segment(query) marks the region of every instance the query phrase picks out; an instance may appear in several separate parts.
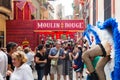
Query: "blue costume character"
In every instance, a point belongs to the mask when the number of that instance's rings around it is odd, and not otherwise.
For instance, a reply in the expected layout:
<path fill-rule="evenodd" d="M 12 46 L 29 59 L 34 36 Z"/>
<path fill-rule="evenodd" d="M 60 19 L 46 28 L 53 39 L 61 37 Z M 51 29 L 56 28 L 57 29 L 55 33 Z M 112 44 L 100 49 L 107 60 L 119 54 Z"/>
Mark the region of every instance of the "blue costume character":
<path fill-rule="evenodd" d="M 101 30 L 110 28 L 112 32 L 114 43 L 115 55 L 114 59 L 115 57 L 115 63 L 114 70 L 112 74 L 112 80 L 119 80 L 120 78 L 120 72 L 119 74 L 120 70 L 120 49 L 119 51 L 120 47 L 120 32 L 118 28 L 118 24 L 115 19 L 111 18 L 107 20 L 106 20 L 102 26 L 99 26 L 99 27 Z"/>
<path fill-rule="evenodd" d="M 96 45 L 95 45 L 86 51 L 84 52 L 82 56 L 83 60 L 87 66 L 87 68 L 90 73 L 91 79 L 94 80 L 106 80 L 106 76 L 104 70 L 104 68 L 107 63 L 110 59 L 111 48 L 111 44 L 109 42 L 107 38 L 107 40 L 105 39 L 100 42 L 101 41 L 96 39 Z M 95 69 L 92 64 L 91 58 L 95 58 L 97 56 L 102 56 L 102 57 L 99 61 Z M 91 30 L 92 33 L 97 34 L 95 33 L 98 33 L 93 30 Z M 90 28 L 87 32 L 88 35 L 90 31 L 90 30 Z M 99 36 L 94 36 L 97 37 Z"/>

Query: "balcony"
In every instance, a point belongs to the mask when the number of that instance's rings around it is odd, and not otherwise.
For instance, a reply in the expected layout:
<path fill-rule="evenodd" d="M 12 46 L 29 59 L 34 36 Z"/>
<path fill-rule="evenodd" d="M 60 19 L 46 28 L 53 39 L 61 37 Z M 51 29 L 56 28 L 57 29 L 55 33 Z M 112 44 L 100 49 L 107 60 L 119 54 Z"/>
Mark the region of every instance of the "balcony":
<path fill-rule="evenodd" d="M 11 10 L 11 0 L 0 0 L 0 14 L 2 14 L 6 16 L 10 16 L 12 8 Z"/>

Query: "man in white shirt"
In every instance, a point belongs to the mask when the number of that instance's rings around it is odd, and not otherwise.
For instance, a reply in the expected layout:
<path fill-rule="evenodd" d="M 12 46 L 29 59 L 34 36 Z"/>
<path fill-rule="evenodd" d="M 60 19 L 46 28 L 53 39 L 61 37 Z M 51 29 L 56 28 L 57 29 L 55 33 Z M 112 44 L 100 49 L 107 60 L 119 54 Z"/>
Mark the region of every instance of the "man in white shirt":
<path fill-rule="evenodd" d="M 8 63 L 8 59 L 6 53 L 4 53 L 1 49 L 1 43 L 0 46 L 0 72 L 2 76 L 4 79 L 5 80 L 6 78 L 7 67 Z"/>
<path fill-rule="evenodd" d="M 0 72 L 0 80 L 4 80 L 2 75 L 1 74 Z"/>

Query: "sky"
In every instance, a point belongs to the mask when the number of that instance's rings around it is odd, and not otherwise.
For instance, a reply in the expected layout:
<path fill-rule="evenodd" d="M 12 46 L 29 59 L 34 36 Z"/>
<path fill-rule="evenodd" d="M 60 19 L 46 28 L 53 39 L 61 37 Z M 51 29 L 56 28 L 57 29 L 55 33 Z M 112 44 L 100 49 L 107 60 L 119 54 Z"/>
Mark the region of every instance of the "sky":
<path fill-rule="evenodd" d="M 65 9 L 64 8 L 65 12 L 64 10 L 65 16 L 72 15 L 73 15 L 73 10 L 72 6 L 73 0 L 56 0 L 55 5 L 56 3 L 56 5 L 61 3 L 64 7 Z"/>

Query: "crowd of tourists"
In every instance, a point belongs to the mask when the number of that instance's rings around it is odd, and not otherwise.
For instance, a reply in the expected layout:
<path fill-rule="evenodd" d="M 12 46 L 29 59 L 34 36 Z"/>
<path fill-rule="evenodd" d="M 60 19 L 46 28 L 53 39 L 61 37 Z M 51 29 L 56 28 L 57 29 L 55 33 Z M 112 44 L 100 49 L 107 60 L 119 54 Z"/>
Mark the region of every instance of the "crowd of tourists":
<path fill-rule="evenodd" d="M 49 80 L 48 79 L 49 76 L 50 80 L 62 80 L 61 79 L 63 76 L 64 80 L 78 80 L 78 79 L 82 80 L 83 77 L 84 79 L 83 70 L 84 66 L 85 68 L 82 58 L 82 53 L 88 49 L 89 48 L 87 45 L 87 41 L 83 39 L 83 44 L 81 44 L 69 41 L 61 41 L 59 40 L 53 43 L 50 43 L 40 44 L 36 47 L 34 51 L 29 47 L 26 47 L 24 48 L 18 45 L 17 43 L 13 42 L 9 42 L 6 46 L 6 48 L 2 48 L 0 44 L 0 80 L 34 80 L 33 72 L 35 71 L 37 72 L 38 80 L 43 80 L 43 76 L 45 80 Z M 73 78 L 73 71 L 75 71 L 76 75 L 76 79 Z M 90 80 L 89 77 L 89 72 L 86 68 L 86 72 L 88 75 L 88 79 L 86 80 Z M 96 57 L 97 60 L 93 59 L 96 61 L 100 58 Z M 94 62 L 94 66 L 95 66 L 97 62 Z M 56 73 L 57 75 L 57 79 L 55 77 Z"/>

